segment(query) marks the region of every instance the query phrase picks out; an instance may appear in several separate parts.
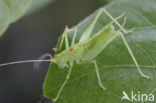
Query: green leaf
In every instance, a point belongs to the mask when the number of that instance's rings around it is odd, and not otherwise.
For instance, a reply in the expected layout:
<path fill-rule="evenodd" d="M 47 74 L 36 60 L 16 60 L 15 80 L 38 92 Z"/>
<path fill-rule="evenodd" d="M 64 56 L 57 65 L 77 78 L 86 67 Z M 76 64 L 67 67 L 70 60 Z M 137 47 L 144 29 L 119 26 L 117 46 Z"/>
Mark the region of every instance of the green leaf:
<path fill-rule="evenodd" d="M 2 35 L 2 34 L 6 29 L 9 25 L 10 23 L 14 22 L 22 16 L 23 16 L 25 12 L 31 3 L 32 0 L 0 0 L 0 25 L 1 23 L 0 28 L 0 35 Z"/>
<path fill-rule="evenodd" d="M 126 13 L 127 20 L 125 28 L 127 29 L 135 28 L 134 33 L 124 35 L 130 46 L 139 65 L 140 65 L 141 69 L 145 74 L 153 77 L 154 79 L 148 80 L 140 76 L 136 67 L 130 55 L 121 38 L 122 37 L 118 37 L 105 48 L 95 59 L 97 62 L 99 70 L 103 85 L 108 89 L 104 91 L 99 87 L 93 63 L 81 64 L 75 64 L 70 78 L 66 86 L 65 86 L 57 103 L 120 103 L 123 95 L 122 92 L 125 91 L 130 97 L 132 91 L 137 94 L 139 92 L 143 94 L 150 94 L 152 91 L 155 96 L 156 94 L 155 90 L 156 86 L 156 18 L 156 0 L 118 0 L 105 6 L 107 10 L 113 17 L 117 17 L 123 13 Z M 52 63 L 49 68 L 43 87 L 45 97 L 52 99 L 56 97 L 57 93 L 65 79 L 68 69 L 69 68 L 60 69 L 56 64 Z M 78 41 L 81 35 L 90 24 L 93 20 L 96 15 L 98 10 L 79 24 L 77 26 L 78 29 L 77 40 Z M 111 21 L 111 20 L 107 15 L 103 13 L 98 20 L 92 33 L 93 36 L 96 33 Z M 122 103 L 131 103 L 127 100 L 123 100 Z M 69 38 L 72 39 L 72 33 L 70 33 Z M 123 18 L 118 21 L 122 24 Z M 60 41 L 59 39 L 58 43 L 57 48 L 59 47 Z M 60 50 L 55 53 L 61 52 Z"/>

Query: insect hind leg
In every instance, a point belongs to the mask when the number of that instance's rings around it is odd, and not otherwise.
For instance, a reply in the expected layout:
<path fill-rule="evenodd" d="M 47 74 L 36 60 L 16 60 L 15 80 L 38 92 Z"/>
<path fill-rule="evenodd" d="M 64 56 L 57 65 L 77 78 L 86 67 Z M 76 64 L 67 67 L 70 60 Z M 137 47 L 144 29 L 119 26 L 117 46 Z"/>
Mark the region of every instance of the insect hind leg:
<path fill-rule="evenodd" d="M 138 70 L 140 75 L 145 78 L 149 79 L 153 78 L 151 77 L 146 75 L 141 71 L 140 66 L 139 66 L 137 61 L 130 47 L 123 34 L 121 32 L 120 34 L 122 39 L 126 47 L 127 48 L 130 55 L 136 66 Z M 132 31 L 133 30 L 127 31 L 118 23 L 119 22 L 115 20 L 113 16 L 112 18 L 112 15 L 105 9 L 103 9 L 104 13 L 112 19 L 112 21 L 114 21 L 125 34 L 126 34 Z"/>
<path fill-rule="evenodd" d="M 135 64 L 138 70 L 140 75 L 145 78 L 147 79 L 151 79 L 153 78 L 149 76 L 144 74 L 141 70 L 139 65 L 130 47 L 122 33 L 120 33 L 121 36 L 124 43 L 127 48 L 129 53 L 131 56 L 131 57 Z"/>
<path fill-rule="evenodd" d="M 96 60 L 92 61 L 95 67 L 95 69 L 98 81 L 100 87 L 104 90 L 106 90 L 106 89 L 103 85 L 101 81 L 101 80 L 98 68 L 96 61 L 94 61 Z"/>

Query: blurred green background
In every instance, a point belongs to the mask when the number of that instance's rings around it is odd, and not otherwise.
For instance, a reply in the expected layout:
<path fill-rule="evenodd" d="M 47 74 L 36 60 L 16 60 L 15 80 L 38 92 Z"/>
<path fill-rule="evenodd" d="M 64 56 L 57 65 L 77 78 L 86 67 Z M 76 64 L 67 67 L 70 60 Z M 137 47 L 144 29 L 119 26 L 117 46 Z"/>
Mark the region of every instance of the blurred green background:
<path fill-rule="evenodd" d="M 45 7 L 34 13 L 31 13 L 11 25 L 5 33 L 0 39 L 0 63 L 3 63 L 15 61 L 32 59 L 36 59 L 42 55 L 42 54 L 47 53 L 53 54 L 52 48 L 54 48 L 57 42 L 58 37 L 60 36 L 64 29 L 67 24 L 70 28 L 71 27 L 77 24 L 81 21 L 88 16 L 98 8 L 106 3 L 106 2 L 111 0 L 56 0 Z M 49 103 L 45 99 L 43 100 L 42 86 L 48 67 L 49 63 L 42 63 L 41 67 L 42 68 L 38 71 L 33 70 L 33 66 L 32 63 L 26 63 L 22 64 L 12 65 L 0 67 L 0 103 Z"/>

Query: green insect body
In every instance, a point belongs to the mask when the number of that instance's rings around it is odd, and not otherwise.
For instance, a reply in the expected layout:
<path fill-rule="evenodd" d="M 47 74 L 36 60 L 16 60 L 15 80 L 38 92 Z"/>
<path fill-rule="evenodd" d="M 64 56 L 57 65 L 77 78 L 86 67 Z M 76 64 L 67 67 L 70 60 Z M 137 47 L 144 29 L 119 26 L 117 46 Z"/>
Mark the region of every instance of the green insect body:
<path fill-rule="evenodd" d="M 68 31 L 69 30 L 65 30 L 65 32 L 63 33 L 61 42 L 59 47 L 62 47 L 62 45 L 65 38 L 65 47 L 67 48 L 60 53 L 55 56 L 55 58 L 51 59 L 51 62 L 54 63 L 58 64 L 59 66 L 63 68 L 65 67 L 69 67 L 69 69 L 67 75 L 56 96 L 57 97 L 51 100 L 55 102 L 59 99 L 59 98 L 63 89 L 67 83 L 67 82 L 69 79 L 72 72 L 73 66 L 74 61 L 79 64 L 79 63 L 90 62 L 94 64 L 96 74 L 98 83 L 100 87 L 104 90 L 106 90 L 101 81 L 101 80 L 97 64 L 95 59 L 94 58 L 105 49 L 106 46 L 118 36 L 120 35 L 123 40 L 124 43 L 128 50 L 128 51 L 132 58 L 141 76 L 147 78 L 147 79 L 152 78 L 143 73 L 140 68 L 127 42 L 123 35 L 123 33 L 126 34 L 132 32 L 132 30 L 127 31 L 123 28 L 125 24 L 126 20 L 126 17 L 124 20 L 123 25 L 120 25 L 117 20 L 118 19 L 122 17 L 124 15 L 118 16 L 120 17 L 114 18 L 112 17 L 109 12 L 108 12 L 104 9 L 100 9 L 96 16 L 94 20 L 84 32 L 80 38 L 79 42 L 75 44 L 74 45 L 77 31 L 77 29 L 73 30 L 75 31 L 73 36 L 71 45 L 69 48 L 68 35 L 67 37 Z M 94 28 L 95 24 L 100 16 L 103 12 L 112 20 L 112 22 L 108 24 L 97 33 L 91 37 L 90 36 Z M 120 30 L 116 31 L 112 23 L 114 23 L 118 26 Z M 46 86 L 44 86 L 45 94 L 46 97 Z M 120 32 L 121 31 L 123 32 Z"/>
<path fill-rule="evenodd" d="M 95 59 L 94 58 L 112 41 L 118 36 L 120 35 L 123 40 L 124 43 L 128 50 L 128 51 L 132 58 L 141 76 L 147 78 L 147 79 L 152 78 L 143 73 L 140 68 L 127 42 L 123 35 L 123 33 L 126 34 L 132 32 L 132 30 L 127 31 L 123 28 L 125 24 L 126 20 L 126 17 L 124 20 L 123 25 L 120 25 L 117 20 L 118 19 L 122 17 L 124 15 L 118 16 L 120 17 L 114 18 L 112 17 L 109 12 L 108 12 L 104 9 L 100 9 L 96 16 L 94 20 L 86 30 L 85 30 L 78 43 L 74 44 L 77 31 L 77 29 L 75 29 L 75 32 L 72 39 L 72 43 L 70 47 L 69 46 L 68 38 L 67 33 L 68 35 L 68 30 L 64 30 L 66 31 L 63 33 L 61 42 L 59 47 L 62 47 L 63 41 L 65 38 L 65 47 L 67 48 L 60 53 L 55 56 L 56 57 L 50 60 L 54 63 L 56 63 L 61 67 L 69 67 L 69 69 L 66 77 L 56 96 L 57 97 L 51 100 L 55 102 L 59 99 L 59 97 L 63 89 L 67 83 L 67 82 L 69 79 L 72 72 L 73 66 L 74 61 L 76 61 L 79 65 L 79 63 L 88 62 L 92 62 L 94 65 L 97 78 L 99 86 L 104 90 L 106 90 L 101 81 L 101 80 L 97 64 Z M 112 22 L 106 25 L 106 26 L 93 36 L 91 38 L 90 36 L 94 28 L 96 22 L 100 16 L 103 12 L 112 20 Z M 116 31 L 112 23 L 114 23 L 118 26 L 120 30 Z M 46 97 L 46 93 L 45 91 L 45 95 Z M 46 88 L 46 87 L 47 86 L 43 87 Z M 123 32 L 120 32 L 121 31 Z"/>
<path fill-rule="evenodd" d="M 73 67 L 73 63 L 75 62 L 79 64 L 79 63 L 88 62 L 92 62 L 94 65 L 98 83 L 100 87 L 104 90 L 106 90 L 101 81 L 97 64 L 95 59 L 94 58 L 105 49 L 106 46 L 118 36 L 120 35 L 124 43 L 138 70 L 140 75 L 148 79 L 151 78 L 151 77 L 144 74 L 141 70 L 136 60 L 134 55 L 127 42 L 123 35 L 123 33 L 126 34 L 130 32 L 132 32 L 132 30 L 128 31 L 125 30 L 124 27 L 126 20 L 125 18 L 124 21 L 123 25 L 120 25 L 117 20 L 118 19 L 122 17 L 123 15 L 120 16 L 116 18 L 113 18 L 110 13 L 106 10 L 104 9 L 100 9 L 92 23 L 89 25 L 87 29 L 83 32 L 81 37 L 80 38 L 79 42 L 75 44 L 75 40 L 77 32 L 77 31 L 76 27 L 74 30 L 74 34 L 72 40 L 71 45 L 69 48 L 68 35 L 67 37 L 68 31 L 69 30 L 65 30 L 65 32 L 63 33 L 59 47 L 59 49 L 62 48 L 62 45 L 65 39 L 65 47 L 67 48 L 60 53 L 55 56 L 56 57 L 49 60 L 34 60 L 20 61 L 8 63 L 0 64 L 0 66 L 2 66 L 20 63 L 37 62 L 41 62 L 46 61 L 44 62 L 50 61 L 50 62 L 58 64 L 59 66 L 63 68 L 66 67 L 70 67 L 67 69 L 69 69 L 66 77 L 58 92 L 56 96 L 57 97 L 51 100 L 55 102 L 58 100 L 63 89 L 67 83 L 69 79 L 72 72 Z M 91 38 L 90 36 L 93 30 L 98 19 L 102 13 L 105 13 L 112 21 L 112 22 L 108 24 L 98 32 L 94 35 Z M 120 30 L 116 31 L 112 23 L 114 23 L 118 26 Z M 43 87 L 44 91 L 44 95 L 46 96 L 47 89 L 44 88 L 46 88 L 45 84 Z M 41 57 L 43 59 L 47 54 Z"/>
<path fill-rule="evenodd" d="M 72 71 L 72 67 L 75 60 L 79 65 L 79 63 L 88 62 L 92 62 L 94 64 L 98 80 L 100 86 L 103 90 L 107 89 L 102 85 L 101 80 L 99 74 L 98 68 L 95 60 L 93 59 L 115 38 L 120 35 L 120 32 L 115 31 L 115 29 L 113 25 L 112 24 L 108 24 L 101 30 L 93 36 L 87 40 L 85 40 L 81 42 L 77 43 L 66 49 L 57 55 L 55 58 L 54 58 L 50 60 L 54 63 L 57 63 L 60 67 L 64 68 L 65 67 L 69 67 L 68 73 L 66 78 L 57 95 L 56 98 L 52 99 L 55 103 L 57 101 L 62 91 L 68 80 L 70 76 Z M 65 33 L 63 35 L 67 33 L 65 31 Z M 68 47 L 67 45 L 66 47 Z"/>
<path fill-rule="evenodd" d="M 100 31 L 89 39 L 82 42 L 78 43 L 63 51 L 59 54 L 53 59 L 52 58 L 52 62 L 56 63 L 62 67 L 64 67 L 68 66 L 68 63 L 70 63 L 74 61 L 76 61 L 78 63 L 85 61 L 90 61 L 94 59 L 110 42 L 117 36 L 120 34 L 118 33 L 114 30 L 114 29 L 113 25 L 108 25 L 106 26 Z"/>

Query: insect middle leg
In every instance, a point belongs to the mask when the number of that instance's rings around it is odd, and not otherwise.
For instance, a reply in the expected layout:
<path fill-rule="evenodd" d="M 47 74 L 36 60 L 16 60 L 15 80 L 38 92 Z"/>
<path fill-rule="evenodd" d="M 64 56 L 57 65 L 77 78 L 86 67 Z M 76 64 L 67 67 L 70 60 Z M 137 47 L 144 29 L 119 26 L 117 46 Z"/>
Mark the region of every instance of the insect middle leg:
<path fill-rule="evenodd" d="M 92 61 L 95 67 L 95 69 L 98 81 L 100 87 L 104 90 L 106 90 L 106 89 L 103 85 L 101 81 L 101 80 L 98 68 L 97 64 L 95 60 Z"/>
<path fill-rule="evenodd" d="M 65 80 L 59 90 L 57 94 L 56 98 L 52 99 L 53 102 L 56 102 L 58 100 L 63 89 L 67 83 L 69 79 L 72 72 L 73 66 L 73 64 L 71 62 L 69 69 Z"/>
<path fill-rule="evenodd" d="M 152 77 L 146 75 L 141 71 L 140 66 L 139 66 L 137 61 L 131 49 L 124 36 L 121 32 L 120 34 L 122 39 L 125 45 L 128 50 L 129 54 L 131 55 L 132 59 L 134 62 L 138 70 L 140 75 L 143 77 L 148 78 L 146 79 L 151 79 Z M 115 20 L 114 17 L 111 16 L 111 15 L 107 10 L 103 9 L 104 13 L 112 19 L 112 21 L 114 21 L 125 34 L 126 34 L 132 31 L 133 30 L 127 31 L 120 25 L 120 23 L 117 23 L 119 22 Z"/>

